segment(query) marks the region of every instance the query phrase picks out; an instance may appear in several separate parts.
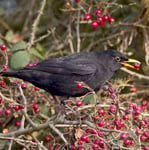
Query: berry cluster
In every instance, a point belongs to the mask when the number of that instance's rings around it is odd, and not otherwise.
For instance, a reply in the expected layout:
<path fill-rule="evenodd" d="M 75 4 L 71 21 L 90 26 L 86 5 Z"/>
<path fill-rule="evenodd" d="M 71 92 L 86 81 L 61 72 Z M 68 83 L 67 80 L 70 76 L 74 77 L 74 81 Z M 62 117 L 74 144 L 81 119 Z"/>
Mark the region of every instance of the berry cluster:
<path fill-rule="evenodd" d="M 37 103 L 34 103 L 32 107 L 33 107 L 35 113 L 39 113 L 40 112 L 40 108 L 39 108 Z"/>
<path fill-rule="evenodd" d="M 96 9 L 96 13 L 95 11 L 97 17 L 96 20 L 95 20 L 91 22 L 91 26 L 94 28 L 96 28 L 100 25 L 101 26 L 103 26 L 106 21 L 111 22 L 109 23 L 114 23 L 115 22 L 115 18 L 106 14 L 102 16 L 101 17 L 102 11 L 101 9 Z M 91 18 L 91 14 L 89 13 L 85 15 L 85 19 L 87 20 L 90 20 Z"/>

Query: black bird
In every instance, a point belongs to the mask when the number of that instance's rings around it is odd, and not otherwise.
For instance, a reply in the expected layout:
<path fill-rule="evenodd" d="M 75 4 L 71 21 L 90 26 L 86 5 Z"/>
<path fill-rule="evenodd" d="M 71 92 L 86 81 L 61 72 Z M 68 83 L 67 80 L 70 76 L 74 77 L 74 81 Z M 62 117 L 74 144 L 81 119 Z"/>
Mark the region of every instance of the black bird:
<path fill-rule="evenodd" d="M 40 62 L 36 65 L 22 68 L 22 69 L 11 71 L 1 72 L 2 76 L 10 76 L 22 79 L 31 83 L 38 87 L 43 89 L 51 93 L 52 95 L 61 96 L 64 98 L 72 97 L 76 97 L 84 95 L 89 91 L 88 89 L 84 87 L 80 88 L 77 87 L 77 82 L 81 82 L 81 81 L 87 85 L 95 91 L 99 90 L 106 82 L 107 81 L 111 79 L 114 73 L 124 65 L 125 66 L 132 67 L 132 65 L 125 63 L 128 62 L 137 62 L 138 64 L 138 61 L 131 59 L 129 59 L 123 54 L 118 51 L 114 50 L 105 50 L 107 51 L 87 52 L 83 52 L 74 54 L 67 56 L 56 58 L 52 58 Z"/>

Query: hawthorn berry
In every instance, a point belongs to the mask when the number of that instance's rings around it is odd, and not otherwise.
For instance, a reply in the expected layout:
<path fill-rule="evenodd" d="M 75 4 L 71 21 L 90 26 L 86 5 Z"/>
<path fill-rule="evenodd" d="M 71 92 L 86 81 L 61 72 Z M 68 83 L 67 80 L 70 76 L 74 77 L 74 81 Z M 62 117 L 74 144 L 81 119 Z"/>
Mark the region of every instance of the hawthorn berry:
<path fill-rule="evenodd" d="M 0 84 L 2 87 L 5 83 L 5 81 L 4 80 L 0 80 Z"/>
<path fill-rule="evenodd" d="M 110 98 L 115 99 L 117 97 L 115 92 L 111 92 L 110 94 Z"/>
<path fill-rule="evenodd" d="M 98 149 L 99 147 L 99 145 L 95 143 L 93 143 L 92 146 L 93 149 Z"/>
<path fill-rule="evenodd" d="M 16 120 L 15 122 L 15 126 L 19 126 L 18 127 L 21 125 L 21 121 L 20 120 Z"/>
<path fill-rule="evenodd" d="M 4 71 L 8 70 L 8 65 L 7 64 L 3 64 L 3 67 Z"/>
<path fill-rule="evenodd" d="M 98 21 L 98 23 L 105 21 L 103 19 L 103 17 L 99 16 L 98 16 L 96 20 Z M 107 86 L 109 85 L 104 85 Z"/>
<path fill-rule="evenodd" d="M 71 145 L 70 150 L 78 150 L 76 149 L 78 148 L 73 145 Z"/>
<path fill-rule="evenodd" d="M 19 110 L 20 106 L 19 108 L 19 105 L 15 104 L 17 105 L 13 106 L 13 109 L 17 110 L 15 111 Z"/>
<path fill-rule="evenodd" d="M 89 14 L 85 14 L 85 18 L 86 20 L 90 20 L 91 18 L 91 14 L 87 13 Z"/>
<path fill-rule="evenodd" d="M 141 127 L 145 127 L 146 124 L 144 120 L 142 121 L 140 121 L 139 125 L 140 129 Z"/>
<path fill-rule="evenodd" d="M 5 49 L 6 51 L 7 47 L 6 45 L 2 45 L 1 44 L 0 49 L 4 51 Z"/>
<path fill-rule="evenodd" d="M 78 82 L 77 85 L 78 88 L 82 88 L 83 87 L 83 83 L 82 82 Z"/>
<path fill-rule="evenodd" d="M 80 2 L 80 0 L 75 0 L 75 2 Z"/>
<path fill-rule="evenodd" d="M 140 139 L 142 142 L 147 140 L 149 138 L 144 135 L 142 135 L 141 134 Z"/>
<path fill-rule="evenodd" d="M 36 103 L 35 103 L 31 106 L 35 109 L 39 108 L 38 107 L 38 104 Z"/>
<path fill-rule="evenodd" d="M 140 63 L 135 62 L 133 65 L 134 67 L 138 69 L 139 67 L 140 69 Z"/>
<path fill-rule="evenodd" d="M 27 89 L 27 85 L 28 84 L 24 83 L 22 84 L 21 85 L 22 90 L 23 89 Z"/>
<path fill-rule="evenodd" d="M 19 109 L 24 109 L 24 106 L 23 105 L 19 105 Z"/>
<path fill-rule="evenodd" d="M 146 99 L 142 101 L 142 105 L 147 106 L 148 104 L 148 99 L 147 101 Z"/>
<path fill-rule="evenodd" d="M 144 131 L 143 135 L 149 138 L 149 130 L 145 131 Z"/>
<path fill-rule="evenodd" d="M 9 133 L 9 129 L 5 128 L 4 128 L 2 132 L 5 134 Z"/>
<path fill-rule="evenodd" d="M 109 109 L 109 110 L 111 113 L 115 113 L 116 111 L 116 106 L 115 105 L 111 105 Z"/>
<path fill-rule="evenodd" d="M 103 18 L 103 20 L 108 21 L 109 20 L 109 16 L 108 15 L 104 15 Z"/>
<path fill-rule="evenodd" d="M 102 13 L 101 9 L 96 9 L 96 15 L 98 15 Z"/>
<path fill-rule="evenodd" d="M 100 120 L 98 123 L 99 126 L 102 127 L 106 124 L 104 121 Z"/>
<path fill-rule="evenodd" d="M 34 111 L 36 114 L 40 112 L 40 108 L 36 108 L 38 109 L 34 109 Z"/>
<path fill-rule="evenodd" d="M 105 114 L 105 110 L 102 108 L 101 107 L 98 111 L 98 112 L 100 115 L 104 115 Z"/>
<path fill-rule="evenodd" d="M 149 118 L 147 116 L 145 119 L 144 117 L 144 121 L 147 125 L 149 122 Z"/>
<path fill-rule="evenodd" d="M 132 92 L 137 92 L 137 87 L 134 85 L 133 85 L 130 90 Z"/>
<path fill-rule="evenodd" d="M 149 146 L 146 146 L 142 149 L 145 150 L 149 150 Z"/>
<path fill-rule="evenodd" d="M 105 143 L 101 138 L 99 141 L 99 145 L 102 149 L 103 148 L 105 147 Z"/>
<path fill-rule="evenodd" d="M 78 143 L 80 145 L 84 144 L 82 143 L 84 142 L 80 139 Z"/>
<path fill-rule="evenodd" d="M 100 26 L 104 25 L 104 21 L 100 21 L 99 24 Z"/>
<path fill-rule="evenodd" d="M 109 17 L 109 21 L 110 23 L 114 23 L 115 22 L 115 18 L 113 17 Z"/>
<path fill-rule="evenodd" d="M 84 134 L 84 135 L 81 136 L 82 141 L 83 141 L 87 142 L 88 140 L 88 136 Z"/>
<path fill-rule="evenodd" d="M 141 130 L 140 129 L 136 129 L 135 133 L 138 135 L 141 134 Z"/>
<path fill-rule="evenodd" d="M 85 150 L 87 149 L 83 146 L 80 146 L 76 149 L 79 150 Z"/>
<path fill-rule="evenodd" d="M 45 141 L 51 141 L 51 136 L 47 135 L 46 134 Z"/>
<path fill-rule="evenodd" d="M 5 109 L 5 113 L 4 111 L 5 115 L 7 115 L 11 114 L 11 109 L 7 108 L 9 109 Z"/>
<path fill-rule="evenodd" d="M 93 28 L 97 28 L 98 26 L 98 22 L 97 21 L 93 21 L 92 20 L 91 25 Z"/>
<path fill-rule="evenodd" d="M 130 140 L 129 139 L 125 139 L 124 142 L 125 145 L 129 145 L 130 144 Z"/>
<path fill-rule="evenodd" d="M 129 116 L 126 114 L 124 115 L 123 116 L 123 120 L 129 120 Z"/>
<path fill-rule="evenodd" d="M 103 131 L 99 130 L 98 132 L 98 136 L 101 137 L 105 136 L 104 135 Z"/>
<path fill-rule="evenodd" d="M 120 138 L 122 139 L 126 139 L 128 136 L 129 135 L 125 133 L 121 133 Z"/>
<path fill-rule="evenodd" d="M 141 108 L 144 112 L 146 108 L 146 106 L 145 105 L 141 105 Z"/>
<path fill-rule="evenodd" d="M 14 80 L 12 84 L 14 85 L 12 86 L 18 86 L 19 82 L 16 80 Z"/>
<path fill-rule="evenodd" d="M 36 92 L 37 91 L 41 89 L 40 88 L 35 86 L 34 88 Z"/>
<path fill-rule="evenodd" d="M 134 140 L 130 140 L 130 145 L 134 145 Z"/>
<path fill-rule="evenodd" d="M 77 101 L 76 105 L 79 106 L 80 106 L 84 103 L 80 100 L 78 101 Z"/>

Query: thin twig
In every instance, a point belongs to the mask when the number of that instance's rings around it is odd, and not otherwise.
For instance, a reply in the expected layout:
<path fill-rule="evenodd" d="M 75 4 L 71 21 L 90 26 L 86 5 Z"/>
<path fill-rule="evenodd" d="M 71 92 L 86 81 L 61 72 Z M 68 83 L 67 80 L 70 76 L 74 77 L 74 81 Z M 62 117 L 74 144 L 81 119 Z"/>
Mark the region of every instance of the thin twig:
<path fill-rule="evenodd" d="M 41 16 L 43 13 L 44 8 L 46 4 L 46 0 L 42 0 L 41 3 L 41 7 L 38 13 L 38 15 L 34 22 L 32 26 L 32 30 L 30 40 L 27 46 L 27 51 L 29 51 L 33 44 L 34 44 L 36 31 L 37 29 L 37 27 L 39 23 Z"/>

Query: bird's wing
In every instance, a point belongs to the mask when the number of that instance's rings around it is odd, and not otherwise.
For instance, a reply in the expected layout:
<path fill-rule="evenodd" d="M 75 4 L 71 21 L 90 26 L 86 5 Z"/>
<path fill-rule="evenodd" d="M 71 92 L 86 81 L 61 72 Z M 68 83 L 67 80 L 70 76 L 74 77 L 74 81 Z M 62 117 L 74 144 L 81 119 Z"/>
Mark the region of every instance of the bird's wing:
<path fill-rule="evenodd" d="M 81 75 L 87 75 L 92 74 L 96 72 L 96 66 L 95 64 L 88 61 L 87 60 L 83 61 L 83 60 L 78 62 L 74 61 L 70 61 L 68 62 L 64 61 L 60 62 L 61 61 L 56 61 L 52 60 L 54 61 L 45 61 L 44 63 L 44 61 L 36 65 L 37 66 L 26 67 L 23 69 L 30 70 L 34 70 L 38 71 L 45 72 L 53 74 L 63 74 L 68 75 L 72 74 Z"/>

